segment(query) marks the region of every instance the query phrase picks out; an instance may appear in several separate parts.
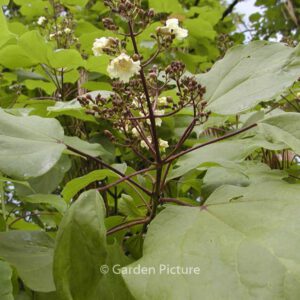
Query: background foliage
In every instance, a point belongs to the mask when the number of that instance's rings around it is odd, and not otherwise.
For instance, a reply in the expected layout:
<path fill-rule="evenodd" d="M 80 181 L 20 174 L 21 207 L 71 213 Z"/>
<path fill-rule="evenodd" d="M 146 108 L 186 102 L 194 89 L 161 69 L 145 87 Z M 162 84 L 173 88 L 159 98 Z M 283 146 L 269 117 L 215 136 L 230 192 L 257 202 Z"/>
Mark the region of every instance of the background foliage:
<path fill-rule="evenodd" d="M 168 18 L 177 18 L 189 32 L 188 38 L 181 42 L 176 40 L 169 49 L 155 59 L 154 63 L 164 68 L 177 59 L 185 63 L 187 74 L 192 74 L 207 89 L 204 97 L 211 114 L 206 122 L 195 127 L 180 149 L 187 153 L 173 160 L 169 167 L 163 192 L 166 201 L 159 206 L 157 215 L 147 229 L 143 222 L 150 199 L 145 191 L 153 187 L 154 169 L 100 193 L 101 188 L 148 166 L 146 161 L 136 156 L 132 150 L 113 142 L 105 132 L 110 131 L 122 139 L 124 134 L 115 130 L 112 123 L 86 111 L 76 97 L 86 95 L 94 100 L 99 93 L 108 97 L 113 91 L 107 71 L 110 55 L 94 56 L 92 50 L 94 39 L 106 36 L 124 39 L 128 53 L 134 52 L 128 37 L 106 30 L 101 21 L 112 14 L 102 1 L 74 0 L 13 0 L 0 0 L 0 139 L 0 194 L 1 204 L 0 227 L 0 298 L 4 300 L 55 299 L 189 299 L 298 299 L 300 294 L 299 235 L 299 205 L 300 99 L 298 78 L 300 74 L 299 23 L 300 1 L 257 1 L 255 5 L 263 8 L 260 13 L 253 14 L 245 32 L 236 31 L 243 17 L 232 11 L 234 7 L 217 0 L 155 0 L 141 1 L 144 8 L 153 8 L 157 14 L 154 20 L 137 38 L 140 54 L 147 59 L 156 48 L 151 35 Z M 158 266 L 162 264 L 201 267 L 201 276 L 147 276 L 100 274 L 99 265 L 141 266 Z M 158 135 L 173 147 L 191 121 L 192 112 L 186 108 L 178 114 L 164 119 Z M 161 94 L 176 99 L 178 92 L 175 86 L 170 86 Z M 121 34 L 127 32 L 122 20 L 118 19 Z M 250 32 L 253 41 L 244 45 L 245 36 Z M 38 25 L 41 15 L 47 19 L 42 25 Z M 123 226 L 132 221 L 132 227 Z M 137 184 L 146 189 L 140 191 Z M 275 39 L 284 43 L 271 42 Z"/>

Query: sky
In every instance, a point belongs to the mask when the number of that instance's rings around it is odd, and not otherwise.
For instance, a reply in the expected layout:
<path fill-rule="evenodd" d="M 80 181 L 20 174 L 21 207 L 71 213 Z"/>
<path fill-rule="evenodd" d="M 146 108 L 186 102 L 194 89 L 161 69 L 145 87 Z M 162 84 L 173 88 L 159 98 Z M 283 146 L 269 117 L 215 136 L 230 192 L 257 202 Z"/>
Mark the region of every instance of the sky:
<path fill-rule="evenodd" d="M 245 14 L 245 16 L 247 19 L 248 21 L 248 17 L 252 14 L 261 10 L 253 4 L 255 4 L 255 0 L 243 0 L 245 1 L 241 1 L 236 5 L 235 10 L 240 13 Z M 229 0 L 226 2 L 231 3 L 231 1 Z"/>
<path fill-rule="evenodd" d="M 253 14 L 253 13 L 260 12 L 261 10 L 261 8 L 255 6 L 255 0 L 242 0 L 235 6 L 235 10 L 233 11 L 240 13 L 244 15 L 244 20 L 246 24 L 249 24 L 249 16 Z M 247 41 L 251 40 L 251 36 L 249 32 L 245 32 L 246 40 Z M 242 24 L 238 30 L 239 31 L 244 31 L 245 29 L 245 28 Z M 227 0 L 225 1 L 229 4 L 232 3 L 233 0 Z"/>

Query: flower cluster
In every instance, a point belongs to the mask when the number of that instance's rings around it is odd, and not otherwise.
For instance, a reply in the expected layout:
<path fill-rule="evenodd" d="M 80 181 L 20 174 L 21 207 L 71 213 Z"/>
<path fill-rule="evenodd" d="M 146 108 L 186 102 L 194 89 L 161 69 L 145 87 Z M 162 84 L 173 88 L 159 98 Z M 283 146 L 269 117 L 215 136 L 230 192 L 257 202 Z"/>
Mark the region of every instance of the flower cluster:
<path fill-rule="evenodd" d="M 47 16 L 40 16 L 36 22 L 42 32 L 43 30 L 48 36 L 50 41 L 55 41 L 58 48 L 69 48 L 74 45 L 79 47 L 78 43 L 78 39 L 74 33 L 74 27 L 75 25 L 71 13 L 65 10 L 64 6 L 57 2 L 53 3 L 53 7 L 55 18 L 51 17 L 49 11 Z"/>
<path fill-rule="evenodd" d="M 128 32 L 118 32 L 120 26 L 110 18 L 104 18 L 103 23 L 105 28 L 111 30 L 124 36 L 124 42 L 114 37 L 99 37 L 94 41 L 92 49 L 94 56 L 100 56 L 104 54 L 111 56 L 111 60 L 107 67 L 107 72 L 112 81 L 112 92 L 109 96 L 99 95 L 93 99 L 90 95 L 86 95 L 78 98 L 82 106 L 86 107 L 87 113 L 91 114 L 98 118 L 109 120 L 114 128 L 112 132 L 105 130 L 105 134 L 111 141 L 123 146 L 132 148 L 141 157 L 148 151 L 154 154 L 159 150 L 160 154 L 164 155 L 168 149 L 177 147 L 159 135 L 160 129 L 164 127 L 164 119 L 171 117 L 184 108 L 190 108 L 194 114 L 192 126 L 203 123 L 210 113 L 205 112 L 206 103 L 203 99 L 205 89 L 198 83 L 194 77 L 185 75 L 185 64 L 175 61 L 165 68 L 160 68 L 155 64 L 150 66 L 157 56 L 171 45 L 174 39 L 182 40 L 188 36 L 188 31 L 180 26 L 178 19 L 173 18 L 166 20 L 164 25 L 157 28 L 154 37 L 158 50 L 148 60 L 144 60 L 138 52 L 135 38 L 151 21 L 154 16 L 153 10 L 146 10 L 128 0 L 111 1 L 105 0 L 104 2 L 112 11 L 120 16 L 121 20 L 128 24 Z M 132 40 L 135 53 L 130 55 L 126 47 L 128 37 Z M 170 89 L 174 89 L 174 84 L 178 91 L 176 96 L 171 97 L 164 94 Z M 180 144 L 188 137 L 189 131 L 185 137 L 181 139 Z"/>
<path fill-rule="evenodd" d="M 40 16 L 38 19 L 37 23 L 39 26 L 43 26 L 47 21 L 47 18 L 44 16 Z"/>
<path fill-rule="evenodd" d="M 173 19 L 169 19 L 166 21 L 166 25 L 163 27 L 159 27 L 158 26 L 157 31 L 163 35 L 170 35 L 180 40 L 182 40 L 188 36 L 188 30 L 184 29 L 179 26 L 179 20 L 175 18 L 171 18 Z"/>

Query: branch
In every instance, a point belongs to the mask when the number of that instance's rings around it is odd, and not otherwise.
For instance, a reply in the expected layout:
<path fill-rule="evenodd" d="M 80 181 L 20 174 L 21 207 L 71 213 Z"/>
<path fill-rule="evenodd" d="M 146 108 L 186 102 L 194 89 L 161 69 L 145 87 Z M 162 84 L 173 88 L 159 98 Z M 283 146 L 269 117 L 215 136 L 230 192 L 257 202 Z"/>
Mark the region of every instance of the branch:
<path fill-rule="evenodd" d="M 223 21 L 225 18 L 227 16 L 232 13 L 233 10 L 237 4 L 241 1 L 243 0 L 234 0 L 227 8 L 223 13 L 221 20 Z"/>
<path fill-rule="evenodd" d="M 299 28 L 299 21 L 297 17 L 297 12 L 296 14 L 295 8 L 292 1 L 291 0 L 287 0 L 284 4 L 285 7 L 289 15 L 291 20 L 293 21 L 297 28 L 298 26 Z"/>
<path fill-rule="evenodd" d="M 158 115 L 154 115 L 154 118 L 162 118 L 169 117 L 177 113 L 183 109 L 184 108 L 191 104 L 198 96 L 197 94 L 197 97 L 193 98 L 191 98 L 188 102 L 181 106 L 177 109 L 165 114 Z M 130 117 L 129 120 L 144 120 L 149 118 L 149 115 L 145 115 L 145 116 L 134 117 Z"/>
<path fill-rule="evenodd" d="M 160 46 L 159 46 L 155 53 L 154 53 L 152 57 L 151 57 L 146 61 L 143 63 L 142 62 L 142 66 L 143 68 L 147 66 L 153 62 L 157 57 L 160 53 L 161 49 Z"/>
<path fill-rule="evenodd" d="M 221 141 L 239 134 L 248 130 L 252 128 L 257 126 L 257 124 L 255 123 L 253 124 L 248 126 L 240 129 L 236 131 L 230 133 L 223 136 L 207 142 L 194 147 L 181 152 L 177 154 L 173 155 L 164 161 L 164 163 L 167 163 L 172 161 L 188 153 L 206 146 Z"/>
<path fill-rule="evenodd" d="M 101 166 L 106 168 L 112 171 L 120 176 L 125 178 L 126 176 L 127 175 L 123 173 L 106 163 L 100 159 L 87 154 L 68 145 L 65 145 L 68 147 L 66 148 L 70 150 L 73 152 L 85 157 L 93 160 L 99 163 L 100 165 Z M 133 179 L 128 178 L 127 180 L 134 185 L 139 188 L 143 191 L 148 195 L 150 196 L 153 194 L 148 190 L 144 188 L 144 187 L 132 180 Z"/>
<path fill-rule="evenodd" d="M 160 198 L 160 201 L 164 203 L 173 203 L 183 206 L 193 207 L 197 207 L 200 205 L 196 206 L 198 205 L 193 205 L 188 203 L 175 198 Z"/>
<path fill-rule="evenodd" d="M 151 126 L 152 138 L 152 142 L 154 146 L 156 154 L 156 159 L 157 163 L 161 162 L 158 140 L 157 136 L 155 119 L 153 110 L 147 85 L 146 78 L 144 72 L 143 66 L 142 65 L 140 71 L 140 75 L 142 82 L 143 87 L 145 94 L 146 100 L 149 112 L 149 117 Z M 140 56 L 137 46 L 137 45 L 131 21 L 129 21 L 128 25 L 133 46 L 135 54 L 139 56 Z"/>
<path fill-rule="evenodd" d="M 116 185 L 130 179 L 131 178 L 140 174 L 142 174 L 149 171 L 157 169 L 155 167 L 151 167 L 149 168 L 143 169 L 133 173 L 125 176 L 118 180 L 112 183 L 102 187 L 98 188 L 99 193 L 100 192 L 108 189 L 115 186 Z"/>
<path fill-rule="evenodd" d="M 121 224 L 122 225 L 118 225 L 114 227 L 113 227 L 107 231 L 107 235 L 110 235 L 117 232 L 122 230 L 125 229 L 132 227 L 136 225 L 145 224 L 149 222 L 150 221 L 150 217 L 146 217 L 148 218 L 140 219 L 136 220 Z"/>

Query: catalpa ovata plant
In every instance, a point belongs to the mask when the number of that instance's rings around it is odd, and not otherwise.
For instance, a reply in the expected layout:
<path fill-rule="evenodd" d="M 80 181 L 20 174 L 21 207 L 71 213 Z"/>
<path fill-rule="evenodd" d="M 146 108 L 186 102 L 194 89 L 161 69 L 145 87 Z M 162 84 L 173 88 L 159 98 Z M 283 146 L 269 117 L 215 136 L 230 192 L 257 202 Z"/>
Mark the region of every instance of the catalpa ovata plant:
<path fill-rule="evenodd" d="M 151 36 L 154 40 L 156 49 L 153 54 L 147 59 L 141 56 L 138 47 L 137 38 L 156 17 L 152 9 L 146 10 L 137 4 L 124 0 L 117 5 L 112 1 L 105 1 L 106 5 L 126 24 L 127 32 L 122 32 L 117 22 L 110 18 L 104 18 L 103 23 L 105 28 L 125 37 L 123 41 L 115 37 L 97 37 L 92 46 L 92 50 L 95 56 L 109 55 L 111 59 L 107 67 L 107 72 L 112 80 L 112 94 L 106 98 L 100 94 L 94 99 L 88 95 L 77 98 L 86 109 L 87 113 L 91 114 L 98 118 L 111 122 L 114 131 L 105 130 L 105 134 L 118 146 L 131 148 L 138 158 L 148 165 L 144 170 L 137 171 L 141 174 L 151 169 L 156 171 L 154 183 L 154 192 L 147 192 L 152 197 L 149 214 L 151 218 L 155 216 L 157 206 L 163 202 L 163 191 L 168 171 L 163 173 L 163 167 L 170 165 L 191 133 L 196 125 L 203 124 L 208 118 L 209 112 L 205 111 L 206 103 L 203 99 L 205 88 L 200 85 L 193 76 L 186 75 L 184 62 L 175 61 L 165 68 L 152 63 L 159 60 L 159 55 L 169 49 L 176 38 L 180 42 L 188 36 L 188 31 L 180 26 L 178 18 L 170 18 L 162 21 L 162 26 L 157 27 Z M 184 108 L 191 112 L 191 122 L 178 141 L 161 137 L 158 128 L 164 127 L 164 120 L 177 114 Z M 165 96 L 164 92 L 177 88 L 176 97 Z M 127 51 L 128 40 L 131 42 L 134 52 Z M 101 191 L 107 188 L 102 186 Z M 147 215 L 145 220 L 149 221 Z"/>

